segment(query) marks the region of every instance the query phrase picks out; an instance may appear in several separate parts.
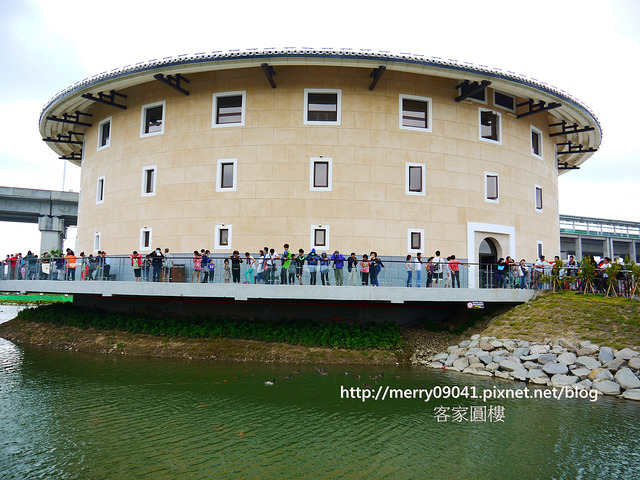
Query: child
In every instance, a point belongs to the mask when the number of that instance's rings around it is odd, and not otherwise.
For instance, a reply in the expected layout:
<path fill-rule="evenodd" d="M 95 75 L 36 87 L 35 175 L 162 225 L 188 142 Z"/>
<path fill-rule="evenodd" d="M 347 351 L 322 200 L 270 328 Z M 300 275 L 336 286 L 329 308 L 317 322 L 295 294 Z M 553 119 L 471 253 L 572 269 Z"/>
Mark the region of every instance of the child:
<path fill-rule="evenodd" d="M 296 254 L 291 253 L 289 269 L 288 270 L 288 280 L 290 285 L 293 285 L 295 282 L 297 266 L 297 261 Z"/>
<path fill-rule="evenodd" d="M 228 284 L 230 279 L 231 279 L 231 272 L 228 258 L 224 258 L 224 281 L 227 285 Z"/>
<path fill-rule="evenodd" d="M 362 285 L 364 286 L 368 286 L 369 282 L 369 267 L 370 265 L 367 254 L 363 254 L 362 260 L 361 260 L 360 264 L 360 268 L 362 279 Z"/>

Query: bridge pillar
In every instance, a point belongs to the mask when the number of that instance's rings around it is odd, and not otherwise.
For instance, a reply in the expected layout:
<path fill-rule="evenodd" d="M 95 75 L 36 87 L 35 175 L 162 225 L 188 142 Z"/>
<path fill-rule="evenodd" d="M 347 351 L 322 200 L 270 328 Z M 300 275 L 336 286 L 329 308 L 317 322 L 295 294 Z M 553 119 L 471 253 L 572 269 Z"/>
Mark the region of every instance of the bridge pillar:
<path fill-rule="evenodd" d="M 66 226 L 63 218 L 46 216 L 43 216 L 38 219 L 38 227 L 41 233 L 41 253 L 46 251 L 51 253 L 51 250 L 62 250 L 63 245 L 63 241 L 66 237 Z"/>

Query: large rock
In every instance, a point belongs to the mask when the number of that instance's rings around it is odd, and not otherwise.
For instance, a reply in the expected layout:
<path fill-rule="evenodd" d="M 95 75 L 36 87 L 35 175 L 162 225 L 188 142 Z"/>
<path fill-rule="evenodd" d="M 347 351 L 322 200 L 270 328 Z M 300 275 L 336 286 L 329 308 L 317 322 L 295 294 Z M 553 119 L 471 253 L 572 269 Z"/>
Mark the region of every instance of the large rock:
<path fill-rule="evenodd" d="M 471 340 L 474 341 L 478 341 L 480 339 L 480 335 L 479 334 L 475 334 L 471 336 Z"/>
<path fill-rule="evenodd" d="M 518 347 L 513 350 L 513 356 L 516 357 L 521 358 L 528 355 L 530 350 L 529 347 Z"/>
<path fill-rule="evenodd" d="M 511 340 L 507 340 L 503 341 L 503 343 L 504 348 L 506 348 L 509 352 L 513 352 L 515 350 L 516 346 L 516 342 L 515 342 Z"/>
<path fill-rule="evenodd" d="M 587 379 L 587 378 L 591 372 L 589 369 L 585 368 L 577 368 L 573 370 L 570 372 L 581 380 L 583 380 Z"/>
<path fill-rule="evenodd" d="M 473 347 L 475 348 L 469 348 L 466 353 L 467 356 L 473 355 L 477 356 L 481 355 L 485 353 L 481 348 Z"/>
<path fill-rule="evenodd" d="M 489 355 L 483 354 L 485 355 L 479 355 L 478 357 L 479 361 L 480 361 L 487 365 L 493 361 L 493 357 L 492 357 Z"/>
<path fill-rule="evenodd" d="M 595 344 L 591 344 L 586 347 L 578 349 L 577 354 L 579 356 L 585 356 L 594 355 L 598 353 L 599 351 L 599 346 Z"/>
<path fill-rule="evenodd" d="M 615 378 L 622 388 L 626 390 L 631 389 L 640 389 L 640 380 L 630 369 L 625 367 L 621 369 L 615 374 Z"/>
<path fill-rule="evenodd" d="M 550 382 L 549 378 L 545 375 L 545 377 L 536 377 L 529 379 L 530 383 L 540 385 L 545 385 L 549 386 Z"/>
<path fill-rule="evenodd" d="M 558 356 L 558 362 L 567 365 L 572 365 L 576 362 L 577 358 L 575 354 L 568 352 L 567 352 Z"/>
<path fill-rule="evenodd" d="M 459 348 L 457 345 L 453 345 L 455 346 L 451 346 L 447 348 L 447 353 L 452 353 Z"/>
<path fill-rule="evenodd" d="M 459 347 L 462 348 L 466 348 L 470 345 L 471 341 L 469 340 L 465 340 L 461 342 L 460 341 Z"/>
<path fill-rule="evenodd" d="M 502 342 L 498 340 L 491 340 L 489 343 L 495 348 L 500 348 L 504 346 L 503 342 Z"/>
<path fill-rule="evenodd" d="M 437 362 L 446 361 L 449 355 L 446 353 L 442 353 L 435 355 L 432 359 L 433 362 Z"/>
<path fill-rule="evenodd" d="M 553 386 L 559 386 L 572 385 L 578 382 L 578 377 L 570 375 L 556 374 L 551 377 L 551 382 Z"/>
<path fill-rule="evenodd" d="M 537 361 L 541 364 L 545 365 L 545 364 L 549 363 L 553 363 L 557 361 L 557 355 L 550 353 L 546 353 L 540 355 Z"/>
<path fill-rule="evenodd" d="M 482 341 L 479 345 L 482 350 L 485 351 L 492 351 L 496 348 L 493 345 L 486 341 Z"/>
<path fill-rule="evenodd" d="M 563 338 L 562 338 L 558 340 L 558 344 L 564 348 L 569 351 L 575 352 L 575 346 L 567 340 Z"/>
<path fill-rule="evenodd" d="M 637 358 L 630 359 L 628 362 L 628 367 L 634 370 L 639 370 L 640 368 L 640 357 L 635 357 Z"/>
<path fill-rule="evenodd" d="M 463 370 L 469 366 L 469 361 L 468 357 L 465 357 L 454 360 L 452 364 L 453 367 L 462 371 Z"/>
<path fill-rule="evenodd" d="M 523 363 L 523 366 L 528 369 L 542 369 L 543 365 L 540 364 L 536 362 L 531 361 L 527 361 Z"/>
<path fill-rule="evenodd" d="M 581 348 L 585 348 L 592 344 L 592 342 L 588 340 L 584 340 L 579 342 L 579 347 Z"/>
<path fill-rule="evenodd" d="M 508 371 L 513 371 L 517 369 L 521 369 L 524 368 L 521 363 L 516 362 L 511 360 L 504 360 L 499 364 L 501 369 Z"/>
<path fill-rule="evenodd" d="M 476 340 L 472 340 L 469 345 L 468 348 L 477 348 L 479 344 L 480 343 Z"/>
<path fill-rule="evenodd" d="M 532 354 L 520 357 L 521 360 L 524 361 L 537 361 L 541 354 L 535 353 L 537 354 Z"/>
<path fill-rule="evenodd" d="M 568 368 L 566 364 L 558 363 L 546 363 L 542 369 L 545 373 L 550 374 L 548 375 L 564 374 L 568 373 Z"/>
<path fill-rule="evenodd" d="M 559 345 L 554 345 L 551 350 L 551 353 L 553 353 L 557 355 L 559 355 L 567 352 L 567 350 L 563 347 Z"/>
<path fill-rule="evenodd" d="M 453 362 L 459 358 L 459 357 L 457 354 L 453 353 L 451 353 L 447 358 L 445 362 L 444 361 L 445 366 L 449 367 L 453 365 Z"/>
<path fill-rule="evenodd" d="M 628 360 L 632 358 L 636 357 L 640 355 L 638 352 L 633 350 L 629 348 L 625 348 L 615 353 L 615 358 L 621 358 L 625 360 Z"/>
<path fill-rule="evenodd" d="M 518 347 L 528 347 L 530 346 L 530 342 L 526 340 L 519 340 L 516 342 Z"/>
<path fill-rule="evenodd" d="M 614 359 L 614 355 L 612 349 L 609 347 L 601 347 L 601 348 L 598 355 L 598 360 L 603 364 L 607 363 L 609 361 Z"/>
<path fill-rule="evenodd" d="M 543 378 L 548 379 L 548 377 L 542 370 L 538 369 L 529 369 L 528 371 L 527 378 L 531 379 L 534 378 Z"/>
<path fill-rule="evenodd" d="M 611 360 L 604 365 L 604 368 L 606 368 L 614 372 L 622 368 L 627 366 L 627 362 L 625 359 L 621 358 L 613 358 L 615 359 Z"/>
<path fill-rule="evenodd" d="M 593 388 L 599 391 L 605 395 L 619 395 L 621 391 L 619 384 L 610 380 L 603 380 L 605 381 L 598 382 L 593 384 Z"/>
<path fill-rule="evenodd" d="M 462 373 L 469 374 L 477 374 L 477 370 L 474 368 L 470 366 L 468 366 L 462 370 Z"/>
<path fill-rule="evenodd" d="M 499 364 L 495 362 L 490 362 L 492 363 L 487 364 L 485 368 L 485 370 L 491 373 L 498 371 L 499 367 Z"/>
<path fill-rule="evenodd" d="M 575 363 L 579 366 L 581 366 L 592 370 L 593 369 L 598 368 L 601 366 L 599 361 L 596 359 L 592 357 L 586 356 L 581 356 L 577 358 Z"/>
<path fill-rule="evenodd" d="M 622 395 L 622 397 L 626 399 L 640 401 L 640 389 L 629 389 L 631 390 L 626 390 Z"/>
<path fill-rule="evenodd" d="M 581 386 L 585 389 L 591 389 L 593 383 L 592 381 L 588 379 L 584 379 L 576 384 Z"/>
<path fill-rule="evenodd" d="M 510 374 L 511 373 L 498 370 L 496 372 L 495 370 L 494 376 L 498 378 L 508 379 L 510 378 Z"/>
<path fill-rule="evenodd" d="M 476 373 L 476 375 L 481 376 L 486 376 L 490 377 L 494 374 L 485 370 L 478 370 Z"/>
<path fill-rule="evenodd" d="M 528 376 L 528 370 L 521 366 L 520 367 L 522 368 L 518 368 L 511 372 L 511 375 L 514 379 L 522 381 L 526 381 Z"/>
<path fill-rule="evenodd" d="M 432 368 L 441 369 L 444 367 L 444 364 L 440 362 L 432 362 L 432 363 L 428 365 Z"/>
<path fill-rule="evenodd" d="M 615 378 L 610 371 L 606 369 L 602 368 L 595 368 L 588 374 L 588 378 L 594 382 L 606 380 L 612 380 Z"/>
<path fill-rule="evenodd" d="M 548 345 L 533 345 L 531 346 L 530 347 L 530 354 L 545 354 L 550 352 L 550 346 Z"/>
<path fill-rule="evenodd" d="M 479 362 L 479 360 L 476 355 L 472 355 L 465 357 L 468 358 L 469 364 L 470 365 L 474 364 Z"/>

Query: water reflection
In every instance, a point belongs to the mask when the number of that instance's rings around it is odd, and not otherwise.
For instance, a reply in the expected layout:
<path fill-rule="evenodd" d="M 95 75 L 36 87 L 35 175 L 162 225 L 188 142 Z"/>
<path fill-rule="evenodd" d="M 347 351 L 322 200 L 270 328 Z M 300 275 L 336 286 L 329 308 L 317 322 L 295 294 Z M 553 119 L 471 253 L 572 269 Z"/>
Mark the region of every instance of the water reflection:
<path fill-rule="evenodd" d="M 19 347 L 0 339 L 0 471 L 8 478 L 152 478 L 328 478 L 366 479 L 491 477 L 520 478 L 581 478 L 637 476 L 640 454 L 639 404 L 604 398 L 593 404 L 585 400 L 501 400 L 488 403 L 505 407 L 505 422 L 435 422 L 433 407 L 481 405 L 480 400 L 393 400 L 364 402 L 340 398 L 340 386 L 358 386 L 364 382 L 406 388 L 425 388 L 437 385 L 519 388 L 523 385 L 419 368 L 386 368 L 384 379 L 367 380 L 381 370 L 376 367 L 351 368 L 353 374 L 347 377 L 341 367 L 324 367 L 330 375 L 320 377 L 312 366 L 232 364 L 80 354 Z M 276 378 L 275 386 L 265 387 L 264 380 Z"/>

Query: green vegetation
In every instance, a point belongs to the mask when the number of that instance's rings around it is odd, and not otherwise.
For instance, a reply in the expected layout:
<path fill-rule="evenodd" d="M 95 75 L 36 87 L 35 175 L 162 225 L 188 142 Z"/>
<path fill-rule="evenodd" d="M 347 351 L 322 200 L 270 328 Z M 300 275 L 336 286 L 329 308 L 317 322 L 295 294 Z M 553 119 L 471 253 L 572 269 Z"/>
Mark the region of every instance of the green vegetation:
<path fill-rule="evenodd" d="M 541 295 L 529 302 L 511 309 L 490 319 L 483 334 L 501 337 L 533 339 L 541 340 L 546 337 L 588 340 L 616 348 L 640 345 L 640 302 L 632 298 L 624 297 L 607 297 L 600 295 L 587 295 L 565 290 L 559 293 L 549 293 Z"/>
<path fill-rule="evenodd" d="M 77 327 L 82 329 L 91 328 L 102 330 L 116 330 L 163 337 L 218 338 L 222 337 L 287 343 L 312 347 L 344 348 L 361 350 L 368 349 L 396 349 L 402 345 L 397 325 L 393 323 L 372 323 L 362 324 L 318 322 L 307 320 L 275 321 L 259 320 L 251 321 L 234 319 L 206 318 L 159 318 L 116 313 L 103 310 L 79 307 L 69 303 L 58 303 L 21 311 L 17 317 L 22 320 L 51 323 L 55 325 Z"/>
<path fill-rule="evenodd" d="M 71 302 L 74 297 L 67 295 L 43 295 L 33 294 L 19 295 L 0 295 L 0 303 L 21 304 L 47 304 L 57 302 Z"/>

